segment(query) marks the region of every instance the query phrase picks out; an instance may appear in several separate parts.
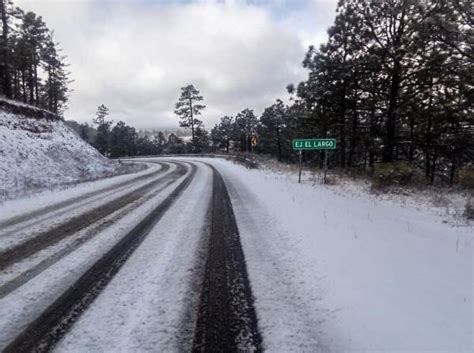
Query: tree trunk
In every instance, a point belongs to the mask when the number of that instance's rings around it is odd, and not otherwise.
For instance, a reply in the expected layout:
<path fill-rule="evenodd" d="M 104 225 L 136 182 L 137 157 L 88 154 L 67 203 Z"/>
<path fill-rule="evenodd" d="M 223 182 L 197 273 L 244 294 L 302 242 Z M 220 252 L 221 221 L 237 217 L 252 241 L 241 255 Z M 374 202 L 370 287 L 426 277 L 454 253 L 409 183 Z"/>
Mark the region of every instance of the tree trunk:
<path fill-rule="evenodd" d="M 410 143 L 408 155 L 408 158 L 410 162 L 414 160 L 415 142 L 415 137 L 414 130 L 415 120 L 412 114 L 410 117 Z"/>
<path fill-rule="evenodd" d="M 457 166 L 456 165 L 455 156 L 453 155 L 451 159 L 450 179 L 450 185 L 452 185 L 454 184 L 455 174 Z"/>
<path fill-rule="evenodd" d="M 430 180 L 430 184 L 432 185 L 434 184 L 436 168 L 436 162 L 438 157 L 436 151 L 435 151 L 433 155 L 433 157 L 431 165 Z"/>
<path fill-rule="evenodd" d="M 389 103 L 386 125 L 386 134 L 384 143 L 383 156 L 383 162 L 393 162 L 394 160 L 395 138 L 395 134 L 397 118 L 398 101 L 400 88 L 401 74 L 401 64 L 397 61 L 395 61 L 394 66 L 392 73 L 392 77 L 390 90 Z"/>
<path fill-rule="evenodd" d="M 345 120 L 346 120 L 345 116 L 346 106 L 346 82 L 343 83 L 344 86 L 342 90 L 341 97 L 341 101 L 339 121 L 339 135 L 340 139 L 339 158 L 339 163 L 341 168 L 345 168 L 346 164 L 346 133 L 345 129 L 346 125 Z"/>
<path fill-rule="evenodd" d="M 39 84 L 38 79 L 37 66 L 38 66 L 36 62 L 36 54 L 34 54 L 34 61 L 35 59 L 34 66 L 34 77 L 35 85 L 34 83 L 35 89 L 35 99 L 36 105 L 39 105 L 39 88 L 38 90 Z"/>
<path fill-rule="evenodd" d="M 48 67 L 48 108 L 51 112 L 53 109 L 53 84 L 51 67 Z"/>
<path fill-rule="evenodd" d="M 189 98 L 190 114 L 192 138 L 192 152 L 194 152 L 195 142 L 194 124 L 193 111 L 192 99 L 190 96 Z"/>
<path fill-rule="evenodd" d="M 7 9 L 5 4 L 5 0 L 0 0 L 0 10 L 2 18 L 2 26 L 3 34 L 2 32 L 3 48 L 3 62 L 2 71 L 3 87 L 3 92 L 7 98 L 12 98 L 12 90 L 10 70 L 10 51 L 8 45 L 8 16 Z"/>
<path fill-rule="evenodd" d="M 18 76 L 18 72 L 15 70 L 13 78 L 12 96 L 13 99 L 18 99 L 19 95 L 20 97 L 19 91 L 19 87 L 18 83 L 19 79 Z"/>
<path fill-rule="evenodd" d="M 34 70 L 32 66 L 29 69 L 29 103 L 32 104 L 34 103 L 34 85 L 35 87 L 34 78 Z"/>
<path fill-rule="evenodd" d="M 9 31 L 8 22 L 8 16 L 6 7 L 5 0 L 0 0 L 0 8 L 2 24 L 2 35 L 3 63 L 1 71 L 1 75 L 3 83 L 2 87 L 4 95 L 8 98 L 12 98 L 11 74 L 10 73 L 10 61 L 9 50 L 8 35 Z"/>
<path fill-rule="evenodd" d="M 27 103 L 27 97 L 26 80 L 26 73 L 24 69 L 22 72 L 22 84 L 23 102 L 26 103 Z"/>
<path fill-rule="evenodd" d="M 425 176 L 426 178 L 430 177 L 431 169 L 431 163 L 430 158 L 431 160 L 432 137 L 432 128 L 433 122 L 432 115 L 428 113 L 427 120 L 427 125 L 425 133 L 426 138 L 424 142 L 425 148 L 424 147 L 425 159 Z M 431 111 L 433 97 L 432 99 L 432 95 L 433 77 L 431 74 L 430 79 L 430 88 L 429 95 L 428 111 Z"/>
<path fill-rule="evenodd" d="M 276 133 L 277 131 L 277 141 L 278 157 L 278 161 L 280 161 L 281 163 L 282 157 L 282 148 L 281 143 L 280 128 L 277 128 Z"/>
<path fill-rule="evenodd" d="M 353 158 L 355 154 L 358 137 L 357 135 L 358 133 L 358 113 L 356 108 L 354 108 L 352 118 L 352 127 L 351 142 L 348 159 L 347 161 L 348 165 L 348 167 L 352 167 L 353 165 Z"/>

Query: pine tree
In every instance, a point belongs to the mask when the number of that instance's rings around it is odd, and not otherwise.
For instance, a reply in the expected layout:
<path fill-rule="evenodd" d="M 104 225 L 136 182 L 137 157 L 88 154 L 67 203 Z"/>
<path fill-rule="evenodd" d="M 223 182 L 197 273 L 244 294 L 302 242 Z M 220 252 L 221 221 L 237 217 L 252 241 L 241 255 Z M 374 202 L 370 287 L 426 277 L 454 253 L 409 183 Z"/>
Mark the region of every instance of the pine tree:
<path fill-rule="evenodd" d="M 216 144 L 220 147 L 224 147 L 227 153 L 229 153 L 230 143 L 233 135 L 234 127 L 234 121 L 233 117 L 225 116 L 220 119 L 220 123 L 215 125 L 211 132 L 211 138 L 215 144 Z"/>
<path fill-rule="evenodd" d="M 196 118 L 196 116 L 200 115 L 202 110 L 205 109 L 205 105 L 198 103 L 204 100 L 202 96 L 201 96 L 199 91 L 192 85 L 188 85 L 188 86 L 181 88 L 181 95 L 178 101 L 175 106 L 175 113 L 180 119 L 180 127 L 190 128 L 192 135 L 192 145 L 193 151 L 196 147 L 195 134 L 195 130 L 202 125 L 202 121 Z"/>
<path fill-rule="evenodd" d="M 86 123 L 82 124 L 80 124 L 79 129 L 79 134 L 82 139 L 87 142 L 90 143 L 89 130 L 90 128 L 88 124 Z"/>
<path fill-rule="evenodd" d="M 11 48 L 9 40 L 10 15 L 11 15 L 12 2 L 8 0 L 0 0 L 0 13 L 2 24 L 2 33 L 0 45 L 0 53 L 1 57 L 0 66 L 0 78 L 2 79 L 2 83 L 1 87 L 2 91 L 6 96 L 8 98 L 12 98 L 11 75 L 11 64 L 10 59 L 11 53 Z"/>
<path fill-rule="evenodd" d="M 200 153 L 207 152 L 209 147 L 210 141 L 210 139 L 208 131 L 201 125 L 201 126 L 196 127 L 195 134 L 195 142 L 194 149 L 195 147 L 195 152 Z"/>
<path fill-rule="evenodd" d="M 39 105 L 39 94 L 40 78 L 38 75 L 38 68 L 40 64 L 40 53 L 45 42 L 47 33 L 47 29 L 41 17 L 32 12 L 27 12 L 23 17 L 20 29 L 20 35 L 25 42 L 27 50 L 27 55 L 26 59 L 28 64 L 28 79 L 29 99 L 29 103 Z"/>
<path fill-rule="evenodd" d="M 96 116 L 93 120 L 94 124 L 100 125 L 105 123 L 106 122 L 105 118 L 109 115 L 109 108 L 107 107 L 103 104 L 102 104 L 98 107 L 97 111 Z"/>
<path fill-rule="evenodd" d="M 110 135 L 110 153 L 112 157 L 134 156 L 138 148 L 137 143 L 138 139 L 137 134 L 134 128 L 126 125 L 123 121 L 119 121 L 112 129 Z"/>
<path fill-rule="evenodd" d="M 19 8 L 14 6 L 11 0 L 0 0 L 0 14 L 2 21 L 2 33 L 0 41 L 0 92 L 4 94 L 9 98 L 15 99 L 47 109 L 57 114 L 61 114 L 67 107 L 68 84 L 70 83 L 64 61 L 65 57 L 58 54 L 60 50 L 52 39 L 53 35 L 46 25 L 41 17 L 32 12 L 25 13 Z"/>
<path fill-rule="evenodd" d="M 309 70 L 309 77 L 295 88 L 290 85 L 290 93 L 297 93 L 287 111 L 288 136 L 304 137 L 317 136 L 334 136 L 338 138 L 338 163 L 342 168 L 362 166 L 373 171 L 378 163 L 387 162 L 396 167 L 397 161 L 408 161 L 413 168 L 424 169 L 427 178 L 432 184 L 437 178 L 454 182 L 458 168 L 472 161 L 474 123 L 472 103 L 472 46 L 468 42 L 473 33 L 469 2 L 464 0 L 389 0 L 383 1 L 361 0 L 340 1 L 335 22 L 328 32 L 330 40 L 318 49 L 311 47 L 304 61 L 304 67 Z M 319 159 L 320 166 L 325 152 L 320 152 Z"/>
<path fill-rule="evenodd" d="M 286 118 L 285 105 L 281 100 L 277 100 L 277 102 L 271 106 L 265 109 L 260 119 L 260 122 L 258 130 L 259 140 L 258 144 L 259 150 L 268 153 L 276 154 L 280 162 L 282 160 L 283 150 L 283 144 L 289 142 L 284 138 L 285 122 Z"/>
<path fill-rule="evenodd" d="M 234 133 L 235 137 L 239 142 L 241 151 L 245 151 L 252 152 L 252 145 L 251 141 L 252 137 L 256 132 L 258 120 L 253 111 L 253 110 L 247 108 L 242 111 L 235 116 Z"/>
<path fill-rule="evenodd" d="M 68 84 L 72 82 L 68 78 L 69 73 L 65 71 L 66 65 L 64 64 L 65 56 L 59 56 L 57 45 L 53 39 L 52 34 L 49 34 L 41 53 L 41 57 L 43 64 L 43 69 L 47 74 L 47 78 L 44 86 L 43 105 L 49 110 L 58 114 L 65 110 L 68 97 L 67 98 L 68 90 Z"/>
<path fill-rule="evenodd" d="M 106 156 L 109 154 L 110 138 L 110 128 L 113 122 L 110 120 L 106 120 L 106 118 L 109 114 L 109 109 L 103 104 L 98 107 L 97 111 L 96 116 L 93 120 L 93 123 L 97 125 L 97 133 L 96 138 L 94 143 L 94 147 L 96 147 L 99 152 Z"/>

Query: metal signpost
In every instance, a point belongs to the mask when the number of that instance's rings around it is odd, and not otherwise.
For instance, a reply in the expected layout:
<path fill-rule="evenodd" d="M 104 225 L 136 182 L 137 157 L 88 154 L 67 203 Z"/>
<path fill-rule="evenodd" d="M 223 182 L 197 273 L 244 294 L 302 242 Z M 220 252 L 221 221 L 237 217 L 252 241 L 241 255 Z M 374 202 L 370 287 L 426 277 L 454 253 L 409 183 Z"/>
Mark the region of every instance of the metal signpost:
<path fill-rule="evenodd" d="M 299 183 L 301 182 L 302 164 L 302 150 L 332 150 L 336 149 L 336 139 L 332 138 L 313 138 L 311 139 L 293 139 L 292 144 L 293 149 L 299 151 Z M 326 183 L 326 178 L 328 167 L 328 152 L 325 152 L 325 162 L 324 183 Z"/>

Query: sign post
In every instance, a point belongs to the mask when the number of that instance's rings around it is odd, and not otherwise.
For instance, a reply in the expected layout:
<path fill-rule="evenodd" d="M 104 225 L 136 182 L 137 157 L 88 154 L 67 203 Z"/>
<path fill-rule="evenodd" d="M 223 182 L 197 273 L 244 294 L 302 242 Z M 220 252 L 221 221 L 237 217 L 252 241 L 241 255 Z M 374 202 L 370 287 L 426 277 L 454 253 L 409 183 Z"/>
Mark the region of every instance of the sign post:
<path fill-rule="evenodd" d="M 293 150 L 299 150 L 299 183 L 301 182 L 302 164 L 302 150 L 325 150 L 325 160 L 324 162 L 325 166 L 324 177 L 324 183 L 326 183 L 326 180 L 328 168 L 328 150 L 332 150 L 336 149 L 336 139 L 332 138 L 315 138 L 311 139 L 293 139 L 292 144 Z"/>
<path fill-rule="evenodd" d="M 302 167 L 302 150 L 299 150 L 299 174 L 298 183 L 301 183 L 301 179 Z"/>
<path fill-rule="evenodd" d="M 325 162 L 324 179 L 324 184 L 326 184 L 326 180 L 328 168 L 328 156 L 329 152 L 327 151 L 323 152 L 325 153 Z"/>

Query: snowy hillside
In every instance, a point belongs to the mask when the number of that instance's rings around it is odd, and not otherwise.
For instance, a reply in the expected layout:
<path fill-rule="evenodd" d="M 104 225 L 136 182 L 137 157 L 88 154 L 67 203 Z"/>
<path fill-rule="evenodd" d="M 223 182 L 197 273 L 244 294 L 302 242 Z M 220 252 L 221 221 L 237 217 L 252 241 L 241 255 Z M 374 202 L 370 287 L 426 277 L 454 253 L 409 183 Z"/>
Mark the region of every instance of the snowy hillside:
<path fill-rule="evenodd" d="M 104 158 L 100 153 L 84 141 L 74 132 L 61 121 L 48 119 L 38 119 L 27 117 L 2 110 L 0 114 L 0 199 L 10 198 L 27 190 L 43 188 L 93 179 L 115 174 L 117 163 Z"/>

